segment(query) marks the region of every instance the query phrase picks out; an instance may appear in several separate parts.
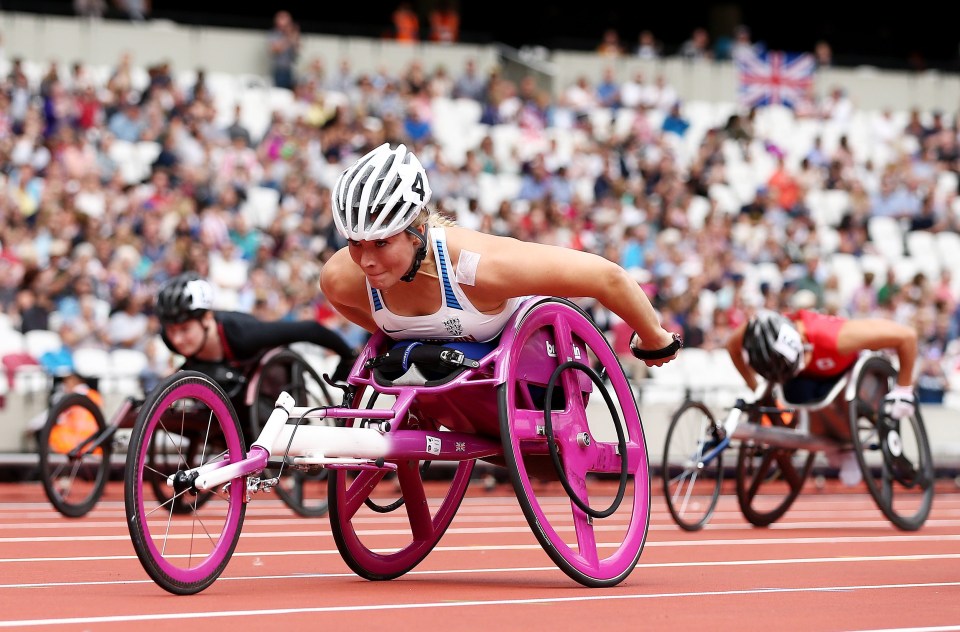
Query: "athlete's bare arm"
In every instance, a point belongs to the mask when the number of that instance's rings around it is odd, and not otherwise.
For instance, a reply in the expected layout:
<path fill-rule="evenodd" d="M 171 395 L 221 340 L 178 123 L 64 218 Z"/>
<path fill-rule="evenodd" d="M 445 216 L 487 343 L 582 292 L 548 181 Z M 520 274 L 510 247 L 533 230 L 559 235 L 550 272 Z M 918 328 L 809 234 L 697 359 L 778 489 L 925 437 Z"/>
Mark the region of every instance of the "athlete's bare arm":
<path fill-rule="evenodd" d="M 449 237 L 459 250 L 466 249 L 481 253 L 476 284 L 469 293 L 472 301 L 475 295 L 480 303 L 495 304 L 516 296 L 539 295 L 570 297 L 592 297 L 622 318 L 636 331 L 640 339 L 639 349 L 654 350 L 666 347 L 672 342 L 672 335 L 661 327 L 656 313 L 641 287 L 622 267 L 598 255 L 555 246 L 526 242 L 511 238 L 489 235 L 455 227 L 447 229 Z"/>

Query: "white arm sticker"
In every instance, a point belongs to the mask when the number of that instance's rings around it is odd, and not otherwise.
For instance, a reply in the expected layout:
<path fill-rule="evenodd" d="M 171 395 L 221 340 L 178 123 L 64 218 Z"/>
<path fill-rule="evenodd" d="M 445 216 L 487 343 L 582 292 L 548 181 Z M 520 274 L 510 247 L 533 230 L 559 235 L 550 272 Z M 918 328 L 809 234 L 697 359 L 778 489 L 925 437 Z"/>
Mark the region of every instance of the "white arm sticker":
<path fill-rule="evenodd" d="M 461 250 L 456 270 L 456 276 L 458 283 L 466 285 L 474 286 L 476 279 L 476 273 L 481 254 L 466 250 Z"/>

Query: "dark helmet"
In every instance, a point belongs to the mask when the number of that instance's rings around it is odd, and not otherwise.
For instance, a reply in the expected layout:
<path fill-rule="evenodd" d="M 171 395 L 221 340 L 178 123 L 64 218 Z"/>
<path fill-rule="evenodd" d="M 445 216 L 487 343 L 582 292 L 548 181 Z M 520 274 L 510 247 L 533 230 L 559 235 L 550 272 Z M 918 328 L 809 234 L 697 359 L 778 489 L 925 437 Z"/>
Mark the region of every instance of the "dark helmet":
<path fill-rule="evenodd" d="M 163 284 L 158 293 L 155 308 L 156 315 L 163 324 L 174 323 L 182 323 L 189 320 L 201 318 L 204 313 L 212 309 L 213 303 L 213 289 L 210 283 L 193 272 L 187 272 L 172 278 Z"/>
<path fill-rule="evenodd" d="M 769 310 L 761 310 L 749 321 L 744 335 L 743 346 L 747 353 L 750 366 L 769 382 L 781 383 L 795 376 L 802 368 L 804 351 L 800 334 L 790 319 L 777 312 Z"/>

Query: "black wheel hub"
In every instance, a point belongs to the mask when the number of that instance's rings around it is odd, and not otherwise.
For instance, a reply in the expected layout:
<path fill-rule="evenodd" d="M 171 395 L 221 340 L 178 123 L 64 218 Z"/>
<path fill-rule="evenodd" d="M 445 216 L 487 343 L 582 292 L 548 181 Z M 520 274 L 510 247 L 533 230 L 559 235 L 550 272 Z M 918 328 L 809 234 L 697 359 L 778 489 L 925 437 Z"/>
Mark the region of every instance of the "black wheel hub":
<path fill-rule="evenodd" d="M 199 475 L 196 471 L 189 474 L 184 471 L 179 471 L 174 475 L 173 482 L 175 496 L 181 496 L 184 492 L 188 492 L 192 495 L 195 496 L 199 493 L 195 486 L 195 482 Z"/>

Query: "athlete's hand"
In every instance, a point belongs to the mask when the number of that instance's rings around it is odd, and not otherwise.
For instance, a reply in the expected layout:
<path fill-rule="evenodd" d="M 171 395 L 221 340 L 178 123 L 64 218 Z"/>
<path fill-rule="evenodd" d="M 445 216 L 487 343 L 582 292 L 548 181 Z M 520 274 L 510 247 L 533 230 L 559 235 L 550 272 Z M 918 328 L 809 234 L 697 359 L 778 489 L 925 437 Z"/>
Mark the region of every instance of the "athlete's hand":
<path fill-rule="evenodd" d="M 914 414 L 915 410 L 915 398 L 913 388 L 909 386 L 903 386 L 897 385 L 886 396 L 884 400 L 884 405 L 887 409 L 889 415 L 894 419 L 899 421 Z"/>
<path fill-rule="evenodd" d="M 660 366 L 669 362 L 677 356 L 683 345 L 681 336 L 661 329 L 658 338 L 642 342 L 635 331 L 631 337 L 630 346 L 631 351 L 635 357 L 643 361 L 648 366 Z"/>

